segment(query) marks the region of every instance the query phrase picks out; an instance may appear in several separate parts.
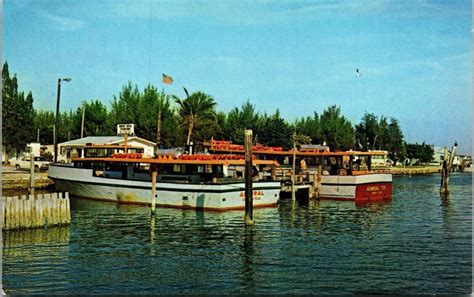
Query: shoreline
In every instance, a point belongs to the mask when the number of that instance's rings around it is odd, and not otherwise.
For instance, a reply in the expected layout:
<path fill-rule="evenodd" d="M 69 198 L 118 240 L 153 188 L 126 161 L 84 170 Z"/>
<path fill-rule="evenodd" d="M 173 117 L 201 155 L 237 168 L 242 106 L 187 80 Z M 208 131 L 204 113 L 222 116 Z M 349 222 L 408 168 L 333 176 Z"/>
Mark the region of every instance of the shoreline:
<path fill-rule="evenodd" d="M 393 175 L 422 175 L 440 173 L 441 171 L 441 166 L 407 166 L 405 167 L 392 167 L 388 168 L 389 172 Z"/>

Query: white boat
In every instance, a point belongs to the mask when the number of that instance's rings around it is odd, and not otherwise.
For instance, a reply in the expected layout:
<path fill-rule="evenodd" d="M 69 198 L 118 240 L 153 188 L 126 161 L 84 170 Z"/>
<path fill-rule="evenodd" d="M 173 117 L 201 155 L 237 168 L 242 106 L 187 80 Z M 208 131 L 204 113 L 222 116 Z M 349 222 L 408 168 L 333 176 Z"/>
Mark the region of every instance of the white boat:
<path fill-rule="evenodd" d="M 380 169 L 372 169 L 372 159 L 381 160 L 386 160 L 387 151 L 372 151 L 364 152 L 358 151 L 330 152 L 326 146 L 307 146 L 303 149 L 294 151 L 292 150 L 286 151 L 279 147 L 254 146 L 253 152 L 259 159 L 274 160 L 284 165 L 277 168 L 277 179 L 281 180 L 285 188 L 289 187 L 289 181 L 292 169 L 290 165 L 293 157 L 300 166 L 296 167 L 296 179 L 301 181 L 301 184 L 313 184 L 316 178 L 320 178 L 320 199 L 347 200 L 362 204 L 372 202 L 383 202 L 392 200 L 392 176 L 385 167 L 386 161 L 380 162 L 384 166 Z M 243 153 L 243 145 L 233 145 L 230 141 L 217 141 L 212 140 L 207 144 L 209 151 L 219 153 Z M 301 165 L 300 160 L 304 160 L 304 171 Z"/>
<path fill-rule="evenodd" d="M 156 188 L 157 192 L 156 205 L 163 207 L 188 208 L 220 211 L 224 210 L 245 209 L 245 183 L 243 175 L 245 163 L 243 159 L 228 159 L 213 155 L 197 157 L 183 156 L 178 159 L 170 157 L 150 158 L 137 158 L 138 154 L 117 154 L 113 157 L 99 158 L 79 158 L 73 159 L 71 164 L 53 164 L 49 166 L 48 177 L 54 180 L 57 191 L 66 191 L 75 196 L 93 199 L 123 203 L 146 204 L 151 204 L 152 187 L 150 167 L 156 166 L 158 173 Z M 254 177 L 253 186 L 253 207 L 260 207 L 274 206 L 278 203 L 281 186 L 279 181 L 270 180 L 272 175 L 264 172 L 276 164 L 272 161 L 253 160 L 253 165 L 260 169 L 259 177 Z"/>

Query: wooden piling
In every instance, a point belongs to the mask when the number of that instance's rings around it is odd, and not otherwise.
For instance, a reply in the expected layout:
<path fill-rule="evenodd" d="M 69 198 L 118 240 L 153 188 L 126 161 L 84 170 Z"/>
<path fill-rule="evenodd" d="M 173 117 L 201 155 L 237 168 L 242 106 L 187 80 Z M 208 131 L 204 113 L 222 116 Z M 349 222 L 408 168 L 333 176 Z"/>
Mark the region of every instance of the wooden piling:
<path fill-rule="evenodd" d="M 34 155 L 32 152 L 30 155 L 30 182 L 29 193 L 34 195 L 35 187 L 35 172 L 34 159 Z"/>
<path fill-rule="evenodd" d="M 2 196 L 2 221 L 1 219 L 2 229 L 6 230 L 15 229 L 38 228 L 46 225 L 50 226 L 65 225 L 70 223 L 69 194 L 63 195 L 54 194 L 26 195 L 22 196 L 6 197 Z"/>
<path fill-rule="evenodd" d="M 152 181 L 151 201 L 151 214 L 154 215 L 155 215 L 156 199 L 156 191 L 157 173 L 158 173 L 155 167 L 152 167 L 151 177 Z"/>
<path fill-rule="evenodd" d="M 246 130 L 245 133 L 245 220 L 246 224 L 253 224 L 253 198 L 252 177 L 252 149 L 253 141 L 252 143 L 253 134 L 253 130 Z"/>
<path fill-rule="evenodd" d="M 71 217 L 70 208 L 70 204 L 69 193 L 67 192 L 65 193 L 66 205 L 66 223 L 69 224 L 71 223 Z"/>
<path fill-rule="evenodd" d="M 293 152 L 292 165 L 291 184 L 291 196 L 292 200 L 296 200 L 295 180 L 296 168 L 296 133 L 294 133 L 293 136 Z"/>
<path fill-rule="evenodd" d="M 319 199 L 321 195 L 322 183 L 322 176 L 323 166 L 321 164 L 318 166 L 317 179 L 317 185 L 316 198 Z"/>
<path fill-rule="evenodd" d="M 457 143 L 455 142 L 449 155 L 449 159 L 447 161 L 447 150 L 445 147 L 443 164 L 441 174 L 441 181 L 440 194 L 445 196 L 449 194 L 449 180 L 450 174 L 452 170 L 452 166 L 454 159 L 457 146 Z"/>

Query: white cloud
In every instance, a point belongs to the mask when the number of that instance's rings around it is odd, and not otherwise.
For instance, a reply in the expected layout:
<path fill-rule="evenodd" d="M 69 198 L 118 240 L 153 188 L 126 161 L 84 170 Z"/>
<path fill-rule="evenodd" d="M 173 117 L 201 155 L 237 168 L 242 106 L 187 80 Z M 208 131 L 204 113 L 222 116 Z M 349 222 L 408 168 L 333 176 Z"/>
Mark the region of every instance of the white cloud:
<path fill-rule="evenodd" d="M 348 16 L 353 15 L 378 13 L 400 17 L 410 17 L 414 18 L 432 15 L 449 15 L 470 14 L 461 5 L 439 4 L 424 0 L 402 1 L 378 0 L 337 0 L 315 1 L 293 0 L 229 1 L 193 1 L 189 0 L 173 1 L 141 1 L 124 0 L 111 3 L 111 10 L 115 17 L 140 18 L 157 18 L 165 20 L 196 18 L 206 22 L 215 22 L 225 24 L 241 24 L 246 25 L 305 20 L 334 15 Z"/>
<path fill-rule="evenodd" d="M 243 24 L 248 25 L 255 24 L 281 22 L 298 20 L 301 17 L 308 17 L 313 18 L 326 15 L 329 13 L 345 13 L 349 14 L 360 13 L 364 13 L 386 9 L 386 0 L 376 1 L 326 1 L 318 2 L 296 1 L 286 1 L 281 1 L 186 1 L 121 1 L 112 6 L 112 12 L 116 17 L 139 18 L 157 18 L 166 20 L 195 17 L 205 21 L 216 22 L 226 24 Z"/>
<path fill-rule="evenodd" d="M 81 20 L 69 17 L 67 17 L 56 15 L 44 10 L 37 10 L 37 12 L 40 16 L 44 17 L 53 23 L 55 28 L 58 30 L 63 31 L 74 31 L 82 28 L 85 26 L 85 22 Z"/>

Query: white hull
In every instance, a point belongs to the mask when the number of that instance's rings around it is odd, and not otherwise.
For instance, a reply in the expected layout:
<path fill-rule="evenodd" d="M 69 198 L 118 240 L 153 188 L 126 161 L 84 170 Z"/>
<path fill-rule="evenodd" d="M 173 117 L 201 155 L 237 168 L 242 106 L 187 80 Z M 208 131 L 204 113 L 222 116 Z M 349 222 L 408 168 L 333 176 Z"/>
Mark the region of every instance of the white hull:
<path fill-rule="evenodd" d="M 392 185 L 392 174 L 363 174 L 365 175 L 343 176 L 321 176 L 321 197 L 328 199 L 355 200 L 387 200 L 391 199 Z"/>
<path fill-rule="evenodd" d="M 142 204 L 151 204 L 151 182 L 98 177 L 92 175 L 92 169 L 77 168 L 70 166 L 61 166 L 51 165 L 49 171 L 48 176 L 55 181 L 56 190 L 67 191 L 73 195 L 93 199 L 116 202 Z M 242 209 L 246 206 L 244 194 L 245 188 L 245 182 L 218 184 L 201 184 L 166 182 L 157 182 L 157 189 L 156 206 L 218 210 Z M 279 199 L 280 182 L 253 182 L 254 194 L 253 207 L 276 205 Z"/>

